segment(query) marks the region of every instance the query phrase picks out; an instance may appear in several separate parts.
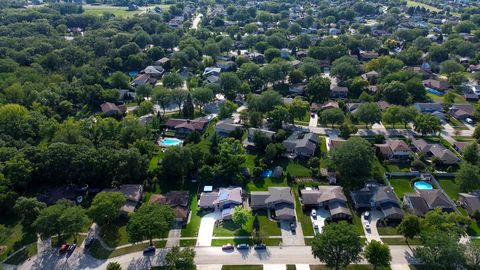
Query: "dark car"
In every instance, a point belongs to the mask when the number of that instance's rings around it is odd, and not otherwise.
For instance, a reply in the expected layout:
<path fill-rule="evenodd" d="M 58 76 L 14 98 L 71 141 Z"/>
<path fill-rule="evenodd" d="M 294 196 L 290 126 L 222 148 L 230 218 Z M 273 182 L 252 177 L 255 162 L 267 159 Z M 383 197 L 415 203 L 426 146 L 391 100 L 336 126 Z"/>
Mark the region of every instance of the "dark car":
<path fill-rule="evenodd" d="M 240 250 L 243 249 L 249 249 L 249 245 L 247 244 L 238 244 L 237 243 L 236 248 Z"/>
<path fill-rule="evenodd" d="M 257 250 L 265 250 L 267 248 L 265 244 L 259 243 L 261 244 L 258 244 L 254 245 L 254 249 Z"/>
<path fill-rule="evenodd" d="M 95 238 L 91 236 L 89 237 L 85 240 L 85 248 L 87 249 L 92 245 L 95 240 Z"/>
<path fill-rule="evenodd" d="M 231 244 L 229 243 L 227 244 L 226 244 L 222 246 L 222 250 L 226 250 L 224 251 L 229 250 L 233 250 L 234 248 L 235 247 Z"/>
<path fill-rule="evenodd" d="M 61 245 L 61 246 L 59 250 L 60 255 L 61 254 L 67 252 L 68 248 L 69 250 L 70 245 L 68 244 L 65 244 Z"/>
<path fill-rule="evenodd" d="M 150 254 L 155 253 L 156 249 L 155 246 L 149 246 L 143 250 L 143 254 L 146 255 Z"/>
<path fill-rule="evenodd" d="M 295 223 L 291 222 L 290 224 L 290 228 L 293 233 L 294 231 L 295 233 L 296 229 Z"/>
<path fill-rule="evenodd" d="M 67 250 L 69 252 L 67 253 L 72 253 L 75 249 L 77 245 L 75 244 L 73 244 L 69 246 Z"/>

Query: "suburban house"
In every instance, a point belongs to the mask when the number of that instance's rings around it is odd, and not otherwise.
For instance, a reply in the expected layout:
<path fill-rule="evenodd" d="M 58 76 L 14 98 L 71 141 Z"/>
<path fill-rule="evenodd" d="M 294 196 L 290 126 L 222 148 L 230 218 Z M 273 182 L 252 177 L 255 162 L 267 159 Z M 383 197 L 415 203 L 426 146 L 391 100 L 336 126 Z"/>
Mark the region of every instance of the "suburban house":
<path fill-rule="evenodd" d="M 318 145 L 319 145 L 319 139 L 317 134 L 311 133 L 307 133 L 295 132 L 282 143 L 285 147 L 287 154 L 293 157 L 301 156 L 302 157 L 310 157 L 314 155 Z"/>
<path fill-rule="evenodd" d="M 459 200 L 461 206 L 467 211 L 470 216 L 473 216 L 476 211 L 480 211 L 480 190 L 478 190 L 468 193 L 461 193 L 457 194 L 459 195 L 458 201 Z"/>
<path fill-rule="evenodd" d="M 384 158 L 389 160 L 392 161 L 408 161 L 412 152 L 408 145 L 404 141 L 400 140 L 392 139 L 388 139 L 382 144 L 375 144 L 375 146 Z"/>
<path fill-rule="evenodd" d="M 423 113 L 427 113 L 442 112 L 443 108 L 443 107 L 441 103 L 415 103 L 414 106 L 419 112 Z"/>
<path fill-rule="evenodd" d="M 346 87 L 342 87 L 335 85 L 331 87 L 330 91 L 330 97 L 333 98 L 339 98 L 344 99 L 342 98 L 347 98 L 348 94 L 348 88 Z"/>
<path fill-rule="evenodd" d="M 163 67 L 167 65 L 170 61 L 171 60 L 167 57 L 164 57 L 154 62 L 153 64 L 157 66 L 161 66 Z"/>
<path fill-rule="evenodd" d="M 379 76 L 379 73 L 375 71 L 369 71 L 369 72 L 362 74 L 361 77 L 365 80 L 370 82 L 374 82 Z"/>
<path fill-rule="evenodd" d="M 347 199 L 345 195 L 341 186 L 318 186 L 318 188 L 307 188 L 300 190 L 301 201 L 303 209 L 315 209 L 322 208 L 329 211 L 331 219 L 335 220 L 344 219 L 351 219 L 351 214 L 349 209 L 347 205 Z"/>
<path fill-rule="evenodd" d="M 127 109 L 128 108 L 124 105 L 117 105 L 113 103 L 109 102 L 105 102 L 100 105 L 101 109 L 105 116 L 109 116 L 120 115 L 126 113 Z"/>
<path fill-rule="evenodd" d="M 375 59 L 379 57 L 379 54 L 377 52 L 369 51 L 361 51 L 358 56 L 358 59 L 361 61 L 369 61 L 373 59 Z"/>
<path fill-rule="evenodd" d="M 336 138 L 330 139 L 329 137 L 328 142 L 327 146 L 329 152 L 330 151 L 334 148 L 339 146 L 345 142 L 347 140 L 345 140 L 341 138 Z"/>
<path fill-rule="evenodd" d="M 135 87 L 143 84 L 147 84 L 155 85 L 157 81 L 157 79 L 147 74 L 139 74 L 131 83 L 132 86 Z"/>
<path fill-rule="evenodd" d="M 446 212 L 454 212 L 456 209 L 455 205 L 447 196 L 442 190 L 436 189 L 432 189 L 430 190 L 417 190 L 413 193 L 405 193 L 404 196 L 403 202 L 414 214 L 419 216 L 423 216 L 430 211 L 436 209 L 440 209 Z"/>
<path fill-rule="evenodd" d="M 177 136 L 185 136 L 195 131 L 201 133 L 205 129 L 209 122 L 209 120 L 205 118 L 202 117 L 191 120 L 187 119 L 176 119 L 172 118 L 167 120 L 166 125 L 169 129 L 175 130 L 175 132 Z"/>
<path fill-rule="evenodd" d="M 475 108 L 470 104 L 455 104 L 449 109 L 448 114 L 455 118 L 459 120 L 464 120 L 467 118 L 472 118 L 475 111 Z"/>
<path fill-rule="evenodd" d="M 212 75 L 216 76 L 220 76 L 221 70 L 221 68 L 217 67 L 206 67 L 203 73 L 203 76 L 207 77 Z"/>
<path fill-rule="evenodd" d="M 294 200 L 290 187 L 269 187 L 267 191 L 252 191 L 250 195 L 250 207 L 254 210 L 263 209 L 272 211 L 272 212 L 278 220 L 291 220 L 295 219 Z"/>
<path fill-rule="evenodd" d="M 175 212 L 175 221 L 180 222 L 186 222 L 188 218 L 189 210 L 188 203 L 189 205 L 189 195 L 188 191 L 170 191 L 164 195 L 160 194 L 152 194 L 149 200 L 149 203 L 157 203 L 170 206 Z"/>
<path fill-rule="evenodd" d="M 264 129 L 256 128 L 248 128 L 247 131 L 247 137 L 243 143 L 243 146 L 246 148 L 251 148 L 255 147 L 255 142 L 254 144 L 253 138 L 256 133 L 259 133 L 268 138 L 269 138 L 270 141 L 273 141 L 276 133 L 273 131 L 268 130 Z"/>
<path fill-rule="evenodd" d="M 165 70 L 162 66 L 148 66 L 143 70 L 142 69 L 141 73 L 146 74 L 154 78 L 159 78 L 164 74 Z"/>
<path fill-rule="evenodd" d="M 243 204 L 243 193 L 241 187 L 231 187 L 227 188 L 221 188 L 217 191 L 207 192 L 201 192 L 200 197 L 198 204 L 201 209 L 216 209 L 220 210 L 222 215 L 222 219 L 231 219 L 233 212 L 234 207 L 238 206 Z"/>
<path fill-rule="evenodd" d="M 448 165 L 452 165 L 457 164 L 460 160 L 454 153 L 442 145 L 440 144 L 428 144 L 425 140 L 421 139 L 412 140 L 411 146 L 414 151 L 419 152 L 426 154 L 426 156 L 431 157 L 435 157 L 443 164 Z"/>
<path fill-rule="evenodd" d="M 403 218 L 403 212 L 401 208 L 400 202 L 397 197 L 392 187 L 388 186 L 384 186 L 374 182 L 366 183 L 365 187 L 357 191 L 352 191 L 350 194 L 353 202 L 356 209 L 375 209 L 380 210 L 383 214 L 385 219 L 399 219 Z"/>
<path fill-rule="evenodd" d="M 451 86 L 450 85 L 447 81 L 431 79 L 428 79 L 423 81 L 423 85 L 426 87 L 431 88 L 435 90 L 444 91 L 448 90 Z"/>
<path fill-rule="evenodd" d="M 242 129 L 243 127 L 242 125 L 233 123 L 233 120 L 229 119 L 227 119 L 225 120 L 219 121 L 215 126 L 215 131 L 217 135 L 221 136 L 226 137 L 230 136 L 231 132 L 232 132 L 237 129 Z"/>
<path fill-rule="evenodd" d="M 126 203 L 121 207 L 121 211 L 124 213 L 129 214 L 127 213 L 132 213 L 141 202 L 143 199 L 143 185 L 137 184 L 124 184 L 116 188 L 106 189 L 103 190 L 103 192 L 119 192 L 123 194 L 126 200 Z"/>

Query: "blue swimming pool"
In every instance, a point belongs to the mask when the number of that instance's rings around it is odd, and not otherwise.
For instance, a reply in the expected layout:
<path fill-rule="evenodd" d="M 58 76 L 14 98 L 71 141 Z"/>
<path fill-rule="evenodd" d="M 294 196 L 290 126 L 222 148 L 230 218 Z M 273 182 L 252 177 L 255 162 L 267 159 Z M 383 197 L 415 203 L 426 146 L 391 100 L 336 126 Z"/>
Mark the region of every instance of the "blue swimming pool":
<path fill-rule="evenodd" d="M 159 145 L 162 146 L 166 147 L 171 146 L 175 146 L 184 144 L 183 143 L 183 141 L 179 139 L 175 138 L 164 138 L 166 139 L 162 139 L 159 141 Z"/>
<path fill-rule="evenodd" d="M 434 89 L 427 87 L 425 87 L 426 91 L 430 93 L 435 95 L 440 96 L 444 95 L 444 93 Z"/>
<path fill-rule="evenodd" d="M 433 189 L 432 185 L 430 183 L 423 181 L 418 181 L 414 183 L 414 187 L 419 190 L 429 190 Z"/>
<path fill-rule="evenodd" d="M 268 170 L 265 170 L 262 172 L 260 176 L 263 177 L 271 177 L 273 172 L 271 169 L 266 169 Z"/>

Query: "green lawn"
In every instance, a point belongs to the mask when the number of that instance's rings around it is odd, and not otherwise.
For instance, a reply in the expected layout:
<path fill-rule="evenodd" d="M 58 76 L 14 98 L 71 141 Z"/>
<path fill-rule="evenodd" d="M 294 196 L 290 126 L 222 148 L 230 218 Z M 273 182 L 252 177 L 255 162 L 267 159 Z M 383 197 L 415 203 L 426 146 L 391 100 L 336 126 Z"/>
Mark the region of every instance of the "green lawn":
<path fill-rule="evenodd" d="M 458 193 L 460 192 L 460 188 L 458 183 L 456 183 L 454 178 L 438 178 L 437 180 L 442 188 L 453 201 L 454 199 L 454 201 L 458 199 Z"/>
<path fill-rule="evenodd" d="M 362 236 L 365 235 L 365 234 L 362 223 L 361 219 L 360 214 L 353 210 L 353 208 L 349 205 L 350 212 L 352 213 L 352 224 L 354 225 L 358 235 Z"/>
<path fill-rule="evenodd" d="M 460 121 L 454 118 L 455 117 L 450 117 L 449 120 L 450 125 L 455 129 L 462 130 L 468 130 L 468 127 L 464 126 L 466 125 L 464 124 Z"/>
<path fill-rule="evenodd" d="M 345 269 L 348 270 L 373 270 L 374 268 L 370 265 L 361 265 L 353 264 L 355 265 L 350 265 Z M 324 265 L 310 265 L 310 270 L 328 270 L 331 269 Z M 377 269 L 380 270 L 385 270 L 392 269 L 389 267 L 381 267 Z"/>
<path fill-rule="evenodd" d="M 410 164 L 406 163 L 408 164 L 388 164 L 384 165 L 385 168 L 387 172 L 409 172 L 410 170 Z"/>
<path fill-rule="evenodd" d="M 222 270 L 262 270 L 263 268 L 263 266 L 261 265 L 223 265 L 222 268 Z"/>
<path fill-rule="evenodd" d="M 182 247 L 188 247 L 195 246 L 197 241 L 197 239 L 181 239 L 179 244 L 181 248 Z"/>
<path fill-rule="evenodd" d="M 150 243 L 145 243 L 134 245 L 127 247 L 111 251 L 105 249 L 100 245 L 98 241 L 95 241 L 92 245 L 89 251 L 91 256 L 98 259 L 105 259 L 119 256 L 135 252 L 141 251 L 146 248 L 149 244 Z M 163 241 L 154 241 L 154 243 L 155 247 L 160 248 L 161 248 L 165 247 L 166 241 L 162 240 Z"/>
<path fill-rule="evenodd" d="M 412 192 L 414 191 L 410 183 L 411 178 L 405 177 L 391 177 L 389 181 L 390 181 L 390 183 L 394 189 L 395 192 L 399 198 L 399 199 L 403 199 L 404 192 L 405 193 Z"/>
<path fill-rule="evenodd" d="M 231 221 L 225 220 L 227 221 L 223 221 L 222 225 L 218 226 L 215 226 L 213 232 L 213 236 L 249 236 L 252 234 L 251 233 L 241 228 L 235 224 Z"/>
<path fill-rule="evenodd" d="M 257 216 L 259 224 L 259 228 L 263 235 L 268 236 L 280 236 L 281 232 L 278 223 L 274 221 L 269 220 L 265 211 L 256 211 L 252 213 L 252 214 Z M 242 229 L 236 225 L 231 221 L 223 221 L 223 226 L 215 226 L 213 234 L 215 236 L 250 236 L 252 233 Z"/>
<path fill-rule="evenodd" d="M 114 225 L 102 227 L 100 232 L 100 236 L 107 245 L 112 248 L 126 244 L 128 244 L 128 236 L 126 230 L 126 225 L 128 221 L 129 220 L 125 217 L 120 217 L 118 221 L 114 223 Z"/>
<path fill-rule="evenodd" d="M 267 213 L 264 211 L 256 211 L 252 214 L 255 216 L 255 214 L 258 218 L 260 230 L 262 232 L 266 235 L 269 236 L 281 236 L 281 231 L 279 225 L 279 223 L 268 219 Z"/>
<path fill-rule="evenodd" d="M 382 242 L 389 245 L 407 245 L 405 238 L 401 237 L 397 238 L 381 238 Z M 415 239 L 408 240 L 408 244 L 411 245 L 420 245 L 421 243 L 419 238 L 415 238 Z"/>
<path fill-rule="evenodd" d="M 293 189 L 294 193 L 295 203 L 295 209 L 298 221 L 299 221 L 302 227 L 303 234 L 307 236 L 312 236 L 314 235 L 313 226 L 309 213 L 303 212 L 301 204 L 299 198 L 298 189 L 294 187 Z"/>
<path fill-rule="evenodd" d="M 30 244 L 24 249 L 8 259 L 5 263 L 14 265 L 18 265 L 25 261 L 29 258 L 37 254 L 37 244 L 35 243 L 31 243 L 33 244 Z"/>
<path fill-rule="evenodd" d="M 10 217 L 2 216 L 0 223 L 0 245 L 6 246 L 6 251 L 0 254 L 0 261 L 4 260 L 4 259 L 17 250 L 24 246 L 29 244 L 36 243 L 36 235 L 29 229 L 25 230 L 17 217 Z M 26 255 L 31 254 L 34 250 L 30 248 L 26 251 Z M 21 254 L 17 256 L 22 257 Z"/>
<path fill-rule="evenodd" d="M 212 239 L 212 241 L 211 245 L 214 246 L 221 246 L 227 244 L 235 244 L 233 245 L 246 243 L 253 246 L 254 242 L 254 239 L 252 238 L 248 238 L 250 239 Z M 281 243 L 281 238 L 265 238 L 267 239 L 262 239 L 262 243 L 263 243 L 268 246 L 277 246 Z"/>
<path fill-rule="evenodd" d="M 201 220 L 201 218 L 205 213 L 201 212 L 201 213 L 198 212 L 198 208 L 197 195 L 193 195 L 191 200 L 190 207 L 191 214 L 190 222 L 182 229 L 181 234 L 182 237 L 194 237 L 198 236 L 198 232 Z"/>
<path fill-rule="evenodd" d="M 140 10 L 132 11 L 128 11 L 126 7 L 104 6 L 89 6 L 83 5 L 84 10 L 84 14 L 87 15 L 91 15 L 100 16 L 104 14 L 105 13 L 110 13 L 116 16 L 117 17 L 132 17 L 132 16 L 140 14 L 141 12 Z"/>
<path fill-rule="evenodd" d="M 387 226 L 386 227 L 382 226 L 377 226 L 378 233 L 381 235 L 400 235 L 395 227 Z"/>

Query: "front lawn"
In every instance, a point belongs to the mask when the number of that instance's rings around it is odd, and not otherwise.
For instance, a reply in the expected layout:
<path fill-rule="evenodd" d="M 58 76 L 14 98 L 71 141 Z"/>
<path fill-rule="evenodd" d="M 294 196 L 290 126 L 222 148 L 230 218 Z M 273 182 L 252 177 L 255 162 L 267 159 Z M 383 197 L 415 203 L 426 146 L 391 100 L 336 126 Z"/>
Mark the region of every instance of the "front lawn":
<path fill-rule="evenodd" d="M 377 226 L 378 233 L 381 235 L 399 235 L 398 231 L 397 231 L 396 227 L 386 226 Z"/>
<path fill-rule="evenodd" d="M 6 258 L 11 254 L 22 247 L 34 243 L 36 248 L 36 241 L 37 239 L 35 233 L 30 229 L 25 229 L 22 225 L 19 219 L 15 217 L 10 217 L 3 215 L 0 221 L 0 246 L 6 246 L 6 250 L 0 254 L 0 262 Z M 34 250 L 30 248 L 30 249 L 26 251 L 27 255 L 32 253 Z"/>
<path fill-rule="evenodd" d="M 125 217 L 119 217 L 119 219 L 112 225 L 102 227 L 100 231 L 100 236 L 107 245 L 112 248 L 126 244 L 128 244 L 128 236 L 126 230 L 126 225 L 128 221 L 129 220 Z"/>
<path fill-rule="evenodd" d="M 404 177 L 390 177 L 389 181 L 395 192 L 400 199 L 403 199 L 404 194 L 407 193 L 412 192 L 414 191 L 411 185 L 410 186 L 410 182 L 412 178 Z"/>
<path fill-rule="evenodd" d="M 222 225 L 215 226 L 213 232 L 213 236 L 250 236 L 251 233 L 243 229 L 236 225 L 233 221 L 229 220 L 225 220 L 220 224 Z"/>
<path fill-rule="evenodd" d="M 309 213 L 304 212 L 301 205 L 299 198 L 298 190 L 295 186 L 293 189 L 294 193 L 295 203 L 295 209 L 297 218 L 300 223 L 302 227 L 303 234 L 306 236 L 313 236 L 314 234 L 313 226 Z"/>
<path fill-rule="evenodd" d="M 381 238 L 382 242 L 389 245 L 407 245 L 406 239 L 402 237 L 394 238 Z M 421 243 L 419 238 L 415 238 L 413 239 L 409 239 L 408 241 L 408 245 L 421 245 Z"/>
<path fill-rule="evenodd" d="M 256 215 L 258 219 L 260 230 L 262 232 L 266 235 L 269 236 L 281 236 L 281 231 L 278 222 L 268 219 L 267 213 L 264 211 L 254 211 L 253 213 L 254 217 Z"/>
<path fill-rule="evenodd" d="M 29 258 L 37 254 L 37 243 L 31 243 L 33 244 L 29 244 L 26 248 L 21 251 L 20 251 L 11 257 L 6 261 L 5 262 L 6 264 L 17 265 L 21 264 Z"/>
<path fill-rule="evenodd" d="M 179 245 L 181 246 L 179 247 L 192 247 L 196 245 L 197 239 L 180 239 Z"/>
<path fill-rule="evenodd" d="M 91 256 L 97 259 L 102 259 L 102 260 L 123 255 L 144 250 L 145 248 L 149 246 L 149 243 L 143 243 L 130 246 L 118 249 L 112 251 L 104 249 L 100 244 L 98 241 L 95 241 L 90 248 L 89 252 Z M 154 246 L 157 248 L 164 248 L 167 241 L 163 240 L 159 240 L 161 241 L 154 241 Z"/>
<path fill-rule="evenodd" d="M 455 201 L 456 200 L 458 199 L 458 193 L 460 192 L 460 188 L 458 183 L 457 182 L 456 183 L 454 178 L 437 178 L 437 179 L 439 183 L 442 188 L 451 199 Z"/>
<path fill-rule="evenodd" d="M 346 270 L 373 270 L 374 268 L 370 265 L 364 265 L 356 264 L 352 264 L 347 267 Z M 310 265 L 310 270 L 328 270 L 331 268 L 329 268 L 325 265 Z M 378 270 L 387 270 L 392 269 L 389 267 L 379 267 Z"/>
<path fill-rule="evenodd" d="M 253 238 L 243 239 L 235 239 L 231 238 L 233 239 L 212 239 L 212 241 L 211 245 L 214 246 L 222 246 L 226 244 L 232 244 L 236 245 L 239 244 L 243 244 L 245 243 L 250 245 L 254 245 L 254 240 Z M 268 246 L 279 246 L 282 239 L 280 238 L 264 238 L 266 239 L 262 239 L 262 243 L 263 243 Z"/>
<path fill-rule="evenodd" d="M 202 216 L 206 213 L 202 212 L 204 211 L 198 212 L 198 201 L 197 203 L 198 198 L 196 194 L 191 198 L 190 207 L 190 222 L 182 229 L 181 234 L 182 237 L 194 237 L 198 236 L 198 232 Z"/>

